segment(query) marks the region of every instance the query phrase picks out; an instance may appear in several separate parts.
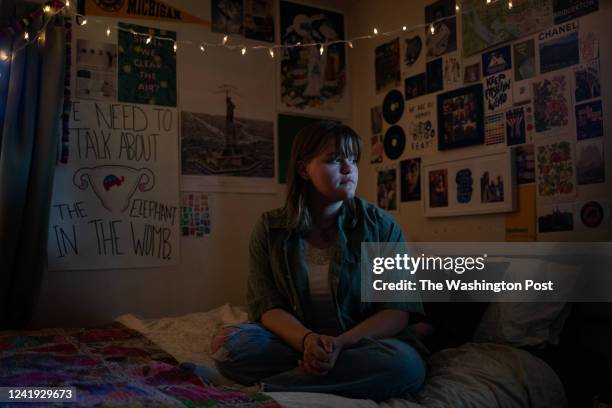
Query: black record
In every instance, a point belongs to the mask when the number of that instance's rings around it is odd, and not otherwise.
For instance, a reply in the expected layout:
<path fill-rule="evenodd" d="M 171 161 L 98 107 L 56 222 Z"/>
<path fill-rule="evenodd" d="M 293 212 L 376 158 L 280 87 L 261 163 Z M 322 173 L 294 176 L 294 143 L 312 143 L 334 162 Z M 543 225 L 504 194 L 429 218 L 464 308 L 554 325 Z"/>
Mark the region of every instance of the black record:
<path fill-rule="evenodd" d="M 402 154 L 405 148 L 406 144 L 406 139 L 405 134 L 402 128 L 398 125 L 394 125 L 389 128 L 385 134 L 384 141 L 384 151 L 387 157 L 392 160 L 398 159 Z"/>
<path fill-rule="evenodd" d="M 394 124 L 398 122 L 403 114 L 404 106 L 404 100 L 403 96 L 401 92 L 397 90 L 392 90 L 385 96 L 382 107 L 383 112 L 383 116 L 386 122 L 390 124 Z"/>

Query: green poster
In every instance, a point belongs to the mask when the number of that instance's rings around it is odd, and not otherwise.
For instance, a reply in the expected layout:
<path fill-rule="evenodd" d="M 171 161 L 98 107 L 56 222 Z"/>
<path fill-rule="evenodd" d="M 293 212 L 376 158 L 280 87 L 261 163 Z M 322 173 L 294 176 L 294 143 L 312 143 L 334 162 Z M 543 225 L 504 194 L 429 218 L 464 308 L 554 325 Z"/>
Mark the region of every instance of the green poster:
<path fill-rule="evenodd" d="M 176 106 L 176 55 L 174 49 L 176 38 L 176 32 L 129 24 L 119 23 L 118 48 L 118 93 L 120 102 L 169 106 Z"/>

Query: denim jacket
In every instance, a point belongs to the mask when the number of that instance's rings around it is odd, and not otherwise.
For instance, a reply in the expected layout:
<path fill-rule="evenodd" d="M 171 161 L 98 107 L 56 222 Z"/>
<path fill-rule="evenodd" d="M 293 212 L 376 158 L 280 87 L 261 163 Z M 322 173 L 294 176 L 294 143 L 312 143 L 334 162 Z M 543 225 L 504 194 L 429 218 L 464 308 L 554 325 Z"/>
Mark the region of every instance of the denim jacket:
<path fill-rule="evenodd" d="M 250 268 L 248 282 L 247 300 L 249 319 L 253 322 L 260 322 L 262 314 L 273 308 L 281 308 L 292 314 L 300 321 L 307 326 L 311 323 L 308 309 L 309 299 L 308 271 L 304 261 L 304 240 L 297 232 L 289 228 L 285 210 L 282 208 L 263 213 L 253 231 L 250 244 Z M 329 277 L 332 299 L 335 306 L 338 323 L 342 331 L 346 331 L 378 311 L 384 309 L 396 309 L 424 314 L 421 302 L 399 303 L 376 303 L 361 302 L 361 242 L 405 242 L 404 236 L 397 222 L 386 212 L 359 198 L 355 198 L 357 222 L 353 228 L 348 219 L 348 211 L 344 205 L 338 219 L 336 248 L 330 264 Z"/>

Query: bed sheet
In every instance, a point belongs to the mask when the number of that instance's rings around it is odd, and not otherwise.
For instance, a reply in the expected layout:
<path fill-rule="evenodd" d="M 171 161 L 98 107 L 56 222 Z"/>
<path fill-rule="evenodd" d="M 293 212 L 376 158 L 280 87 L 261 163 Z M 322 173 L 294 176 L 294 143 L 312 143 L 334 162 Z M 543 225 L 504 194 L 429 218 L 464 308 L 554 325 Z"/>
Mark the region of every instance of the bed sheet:
<path fill-rule="evenodd" d="M 435 408 L 465 406 L 476 407 L 547 407 L 562 408 L 567 406 L 562 384 L 552 369 L 541 360 L 527 352 L 509 346 L 490 343 L 467 343 L 460 347 L 443 350 L 433 355 L 429 361 L 428 375 L 424 387 L 416 394 L 377 403 L 371 400 L 358 400 L 317 393 L 277 392 L 266 393 L 283 406 L 293 408 L 319 407 L 392 408 L 413 408 L 420 407 Z M 247 322 L 247 315 L 243 309 L 227 304 L 208 312 L 201 312 L 173 318 L 143 319 L 131 314 L 120 316 L 116 320 L 140 332 L 156 343 L 180 362 L 190 362 L 207 365 L 211 370 L 215 371 L 210 352 L 210 341 L 215 330 L 223 325 Z"/>

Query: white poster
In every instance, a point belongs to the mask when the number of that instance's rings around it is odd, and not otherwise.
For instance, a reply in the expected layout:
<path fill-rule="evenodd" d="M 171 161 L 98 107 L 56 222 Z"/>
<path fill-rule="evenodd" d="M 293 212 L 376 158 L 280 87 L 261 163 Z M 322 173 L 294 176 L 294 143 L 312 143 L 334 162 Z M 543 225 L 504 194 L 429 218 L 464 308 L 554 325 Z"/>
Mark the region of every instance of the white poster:
<path fill-rule="evenodd" d="M 70 118 L 70 162 L 56 168 L 50 218 L 48 259 L 50 270 L 82 269 L 110 269 L 175 265 L 179 262 L 179 237 L 180 215 L 178 188 L 179 165 L 178 160 L 178 118 L 176 109 L 158 106 L 86 101 L 74 101 Z"/>
<path fill-rule="evenodd" d="M 406 130 L 407 146 L 412 154 L 425 154 L 436 151 L 437 147 L 436 129 L 437 127 L 435 101 L 432 97 L 426 98 L 419 98 L 414 101 L 407 102 L 407 115 L 403 115 L 407 122 L 404 127 Z"/>
<path fill-rule="evenodd" d="M 250 50 L 243 55 L 239 50 L 231 50 L 220 47 L 207 47 L 204 52 L 186 52 L 180 56 L 179 73 L 180 78 L 202 78 L 182 86 L 180 123 L 181 135 L 181 190 L 186 191 L 276 193 L 274 134 L 276 110 L 275 105 L 275 69 L 276 59 L 271 58 L 266 50 Z"/>

